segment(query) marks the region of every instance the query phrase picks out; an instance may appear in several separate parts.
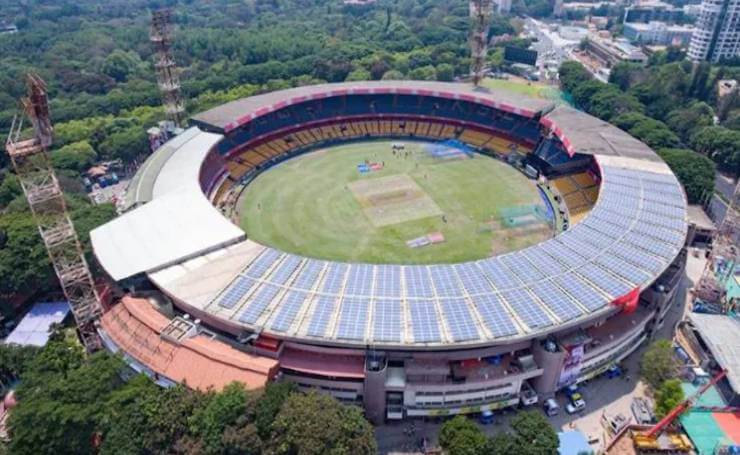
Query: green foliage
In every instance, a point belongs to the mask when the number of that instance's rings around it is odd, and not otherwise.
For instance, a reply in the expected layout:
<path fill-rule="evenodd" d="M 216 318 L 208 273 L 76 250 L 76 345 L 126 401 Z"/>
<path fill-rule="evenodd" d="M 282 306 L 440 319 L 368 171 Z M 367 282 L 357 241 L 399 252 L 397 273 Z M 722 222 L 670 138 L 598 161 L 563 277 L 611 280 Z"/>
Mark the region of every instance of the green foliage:
<path fill-rule="evenodd" d="M 199 392 L 180 386 L 162 389 L 144 375 L 131 375 L 120 358 L 103 351 L 87 357 L 81 346 L 66 339 L 62 332 L 54 332 L 48 345 L 41 349 L 0 346 L 0 379 L 20 375 L 19 404 L 10 417 L 9 428 L 12 439 L 8 453 L 28 454 L 47 453 L 133 454 L 206 453 L 250 455 L 289 453 L 373 454 L 376 450 L 372 428 L 358 408 L 345 406 L 328 396 L 300 395 L 291 384 L 273 384 L 261 395 L 247 391 L 237 382 L 227 386 L 220 392 Z M 92 446 L 94 438 L 102 441 L 99 447 Z"/>
<path fill-rule="evenodd" d="M 721 168 L 734 173 L 736 175 L 740 174 L 740 131 L 736 131 L 720 126 L 710 126 L 699 129 L 692 138 L 692 144 L 695 150 L 710 157 Z"/>
<path fill-rule="evenodd" d="M 357 69 L 350 72 L 347 76 L 346 81 L 362 81 L 371 80 L 372 77 L 369 71 L 365 69 Z"/>
<path fill-rule="evenodd" d="M 628 112 L 615 117 L 611 121 L 613 124 L 629 133 L 633 136 L 642 141 L 654 149 L 665 148 L 673 148 L 679 145 L 680 140 L 664 123 L 637 112 Z"/>
<path fill-rule="evenodd" d="M 101 353 L 92 356 L 88 359 L 83 358 L 82 350 L 79 346 L 60 340 L 51 343 L 30 364 L 17 390 L 20 404 L 11 413 L 9 423 L 11 437 L 10 452 L 20 454 L 57 453 L 95 453 L 91 440 L 102 419 L 104 408 L 100 405 L 112 391 L 121 386 L 120 372 L 123 364 L 120 359 Z"/>
<path fill-rule="evenodd" d="M 675 378 L 677 363 L 673 355 L 673 351 L 670 340 L 661 339 L 652 343 L 643 356 L 640 363 L 641 374 L 646 383 L 655 390 L 657 390 L 664 381 Z"/>
<path fill-rule="evenodd" d="M 436 67 L 436 74 L 437 80 L 442 81 L 449 82 L 453 81 L 455 74 L 454 75 L 455 69 L 451 64 L 447 63 L 442 63 Z"/>
<path fill-rule="evenodd" d="M 684 108 L 674 109 L 668 113 L 665 123 L 672 130 L 677 133 L 684 143 L 688 143 L 696 131 L 704 127 L 713 125 L 714 119 L 714 111 L 707 103 L 703 102 L 697 101 Z"/>
<path fill-rule="evenodd" d="M 515 447 L 513 439 L 509 433 L 497 433 L 487 441 L 485 450 L 482 452 L 488 455 L 509 455 L 515 453 Z"/>
<path fill-rule="evenodd" d="M 38 352 L 38 348 L 31 346 L 22 346 L 0 343 L 0 382 L 7 383 L 11 382 L 11 378 L 16 378 L 24 373 L 32 360 Z"/>
<path fill-rule="evenodd" d="M 516 453 L 524 455 L 547 454 L 555 454 L 559 445 L 559 441 L 555 430 L 547 419 L 542 413 L 535 411 L 523 411 L 517 413 L 511 422 Z"/>
<path fill-rule="evenodd" d="M 217 394 L 213 393 L 206 397 L 206 403 L 203 407 L 197 408 L 189 420 L 190 431 L 203 445 L 204 452 L 215 454 L 223 451 L 221 437 L 227 427 L 236 424 L 238 419 L 246 414 L 246 407 L 248 396 L 242 384 L 234 383 L 225 388 L 222 392 Z"/>
<path fill-rule="evenodd" d="M 674 408 L 684 400 L 684 393 L 679 379 L 668 379 L 661 384 L 655 394 L 655 413 L 657 418 L 663 418 L 668 412 Z"/>
<path fill-rule="evenodd" d="M 567 61 L 562 63 L 558 71 L 560 83 L 564 90 L 570 93 L 573 93 L 575 89 L 581 85 L 581 84 L 591 80 L 592 78 L 590 74 L 582 64 L 574 61 Z"/>
<path fill-rule="evenodd" d="M 683 149 L 661 149 L 657 152 L 669 166 L 683 186 L 686 192 L 689 203 L 700 203 L 706 195 L 712 194 L 714 188 L 715 166 L 713 162 L 705 156 L 698 154 L 691 150 Z"/>
<path fill-rule="evenodd" d="M 15 174 L 6 173 L 0 181 L 0 210 L 4 209 L 9 203 L 22 194 L 22 189 L 18 180 Z"/>
<path fill-rule="evenodd" d="M 296 388 L 294 384 L 287 382 L 283 383 L 273 383 L 268 385 L 256 406 L 255 413 L 255 424 L 261 438 L 265 439 L 269 436 L 271 428 L 270 427 L 281 408 L 290 395 L 296 392 Z"/>
<path fill-rule="evenodd" d="M 3 278 L 0 282 L 0 295 L 22 292 L 28 292 L 32 290 L 45 287 L 52 275 L 52 271 L 47 254 L 38 232 L 35 221 L 29 212 L 0 214 L 0 231 L 6 239 L 5 244 L 0 247 L 0 274 Z"/>
<path fill-rule="evenodd" d="M 459 415 L 447 421 L 441 426 L 439 434 L 439 445 L 450 455 L 476 455 L 484 452 L 488 442 L 486 437 L 480 429 L 474 422 L 462 415 Z"/>
<path fill-rule="evenodd" d="M 66 145 L 58 150 L 51 153 L 51 158 L 53 166 L 58 170 L 69 170 L 81 173 L 87 170 L 96 160 L 97 154 L 90 144 L 86 141 L 81 141 Z"/>
<path fill-rule="evenodd" d="M 285 401 L 272 426 L 272 434 L 268 447 L 268 452 L 273 454 L 328 455 L 352 455 L 375 454 L 377 450 L 372 427 L 364 418 L 360 409 L 352 406 L 343 406 L 332 398 L 314 393 L 303 395 L 294 393 Z"/>

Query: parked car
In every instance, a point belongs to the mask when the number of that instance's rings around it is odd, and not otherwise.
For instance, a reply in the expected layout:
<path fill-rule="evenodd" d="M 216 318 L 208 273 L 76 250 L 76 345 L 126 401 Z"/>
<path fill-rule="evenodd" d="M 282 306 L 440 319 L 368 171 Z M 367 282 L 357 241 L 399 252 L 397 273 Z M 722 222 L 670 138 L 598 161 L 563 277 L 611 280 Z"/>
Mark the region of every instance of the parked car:
<path fill-rule="evenodd" d="M 479 417 L 479 422 L 484 425 L 488 425 L 493 423 L 494 421 L 494 412 L 490 410 L 486 410 L 482 411 Z"/>
<path fill-rule="evenodd" d="M 560 408 L 556 400 L 552 398 L 548 398 L 544 403 L 543 408 L 546 415 L 551 417 L 559 414 L 559 410 Z"/>

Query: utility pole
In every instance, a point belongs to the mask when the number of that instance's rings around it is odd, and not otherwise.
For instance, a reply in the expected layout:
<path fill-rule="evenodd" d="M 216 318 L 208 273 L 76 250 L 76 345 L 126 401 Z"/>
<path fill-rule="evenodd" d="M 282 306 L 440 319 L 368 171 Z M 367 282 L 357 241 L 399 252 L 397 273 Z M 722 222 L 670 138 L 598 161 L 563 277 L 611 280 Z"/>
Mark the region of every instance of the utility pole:
<path fill-rule="evenodd" d="M 63 292 L 70 305 L 81 339 L 89 352 L 101 347 L 94 321 L 103 313 L 100 299 L 76 232 L 67 210 L 65 199 L 47 152 L 53 141 L 53 129 L 50 118 L 46 83 L 36 74 L 27 74 L 26 79 L 28 94 L 21 100 L 24 114 L 32 124 L 33 136 L 29 139 L 22 139 L 23 115 L 14 118 L 5 146 L 23 190 Z"/>
<path fill-rule="evenodd" d="M 150 39 L 155 51 L 155 66 L 159 88 L 162 94 L 163 105 L 168 118 L 176 127 L 181 127 L 185 111 L 184 104 L 181 94 L 181 86 L 178 71 L 171 48 L 172 41 L 171 30 L 171 9 L 161 9 L 153 12 L 150 33 Z"/>
<path fill-rule="evenodd" d="M 493 11 L 493 0 L 470 0 L 469 6 L 471 22 L 470 47 L 471 49 L 471 71 L 473 84 L 477 87 L 483 79 L 488 47 L 488 34 L 491 22 Z"/>

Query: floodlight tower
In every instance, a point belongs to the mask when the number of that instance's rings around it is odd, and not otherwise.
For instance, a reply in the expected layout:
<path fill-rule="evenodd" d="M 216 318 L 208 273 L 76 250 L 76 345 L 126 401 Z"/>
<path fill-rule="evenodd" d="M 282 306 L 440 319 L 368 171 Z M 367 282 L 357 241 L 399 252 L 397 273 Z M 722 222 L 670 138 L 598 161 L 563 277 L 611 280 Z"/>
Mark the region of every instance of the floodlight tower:
<path fill-rule="evenodd" d="M 469 6 L 471 21 L 470 48 L 471 48 L 471 70 L 473 85 L 478 86 L 483 78 L 488 48 L 488 32 L 490 27 L 493 11 L 493 0 L 470 0 Z"/>
<path fill-rule="evenodd" d="M 172 41 L 171 32 L 171 9 L 161 9 L 153 12 L 150 33 L 150 39 L 155 51 L 155 66 L 157 74 L 157 79 L 166 113 L 169 119 L 176 127 L 180 127 L 183 119 L 185 110 L 181 92 L 181 88 L 178 71 L 171 48 Z"/>
<path fill-rule="evenodd" d="M 12 163 L 65 296 L 69 303 L 84 345 L 90 351 L 100 348 L 100 341 L 94 324 L 102 312 L 100 299 L 73 224 L 68 213 L 63 193 L 51 164 L 47 151 L 53 140 L 53 129 L 50 118 L 46 85 L 38 75 L 28 74 L 26 78 L 28 94 L 22 101 L 23 112 L 33 126 L 33 137 L 21 138 L 23 115 L 14 118 L 5 146 Z"/>
<path fill-rule="evenodd" d="M 712 242 L 704 271 L 695 290 L 695 296 L 705 302 L 715 305 L 726 312 L 729 308 L 725 296 L 727 283 L 734 277 L 734 272 L 740 258 L 740 248 L 737 243 L 740 236 L 740 192 L 740 181 L 736 186 L 725 215 L 717 230 Z"/>

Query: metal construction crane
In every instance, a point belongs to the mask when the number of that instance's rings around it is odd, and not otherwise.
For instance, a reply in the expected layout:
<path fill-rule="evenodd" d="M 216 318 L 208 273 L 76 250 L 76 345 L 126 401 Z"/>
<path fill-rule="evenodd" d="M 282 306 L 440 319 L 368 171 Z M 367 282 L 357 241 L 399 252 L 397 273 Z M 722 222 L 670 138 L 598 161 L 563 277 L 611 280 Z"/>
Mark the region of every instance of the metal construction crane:
<path fill-rule="evenodd" d="M 32 124 L 34 136 L 22 139 L 23 115 L 14 118 L 5 146 L 12 163 L 65 296 L 69 303 L 84 345 L 90 351 L 100 348 L 100 341 L 94 323 L 102 313 L 100 299 L 73 224 L 68 213 L 63 193 L 52 166 L 47 151 L 53 140 L 53 129 L 50 118 L 46 85 L 38 75 L 28 74 L 26 78 L 28 94 L 22 101 L 23 112 Z"/>
<path fill-rule="evenodd" d="M 654 439 L 682 414 L 694 405 L 701 395 L 725 377 L 726 371 L 722 370 L 708 382 L 705 384 L 691 396 L 679 404 L 674 408 L 664 417 L 650 430 L 644 434 L 644 437 Z"/>
<path fill-rule="evenodd" d="M 471 71 L 473 84 L 477 87 L 484 76 L 488 45 L 488 34 L 493 13 L 493 0 L 470 0 L 469 6 L 471 22 L 470 46 L 471 50 Z"/>
<path fill-rule="evenodd" d="M 738 183 L 728 204 L 726 213 L 714 236 L 703 274 L 694 290 L 694 296 L 706 304 L 711 305 L 723 312 L 728 310 L 728 303 L 725 298 L 728 280 L 733 278 L 735 268 L 740 258 L 740 250 L 737 245 L 740 237 L 740 183 Z"/>
<path fill-rule="evenodd" d="M 171 9 L 161 9 L 153 12 L 150 33 L 150 39 L 155 51 L 155 65 L 158 83 L 162 96 L 163 104 L 169 120 L 173 122 L 175 127 L 180 127 L 184 117 L 185 109 L 181 93 L 181 88 L 178 71 L 171 48 Z"/>

